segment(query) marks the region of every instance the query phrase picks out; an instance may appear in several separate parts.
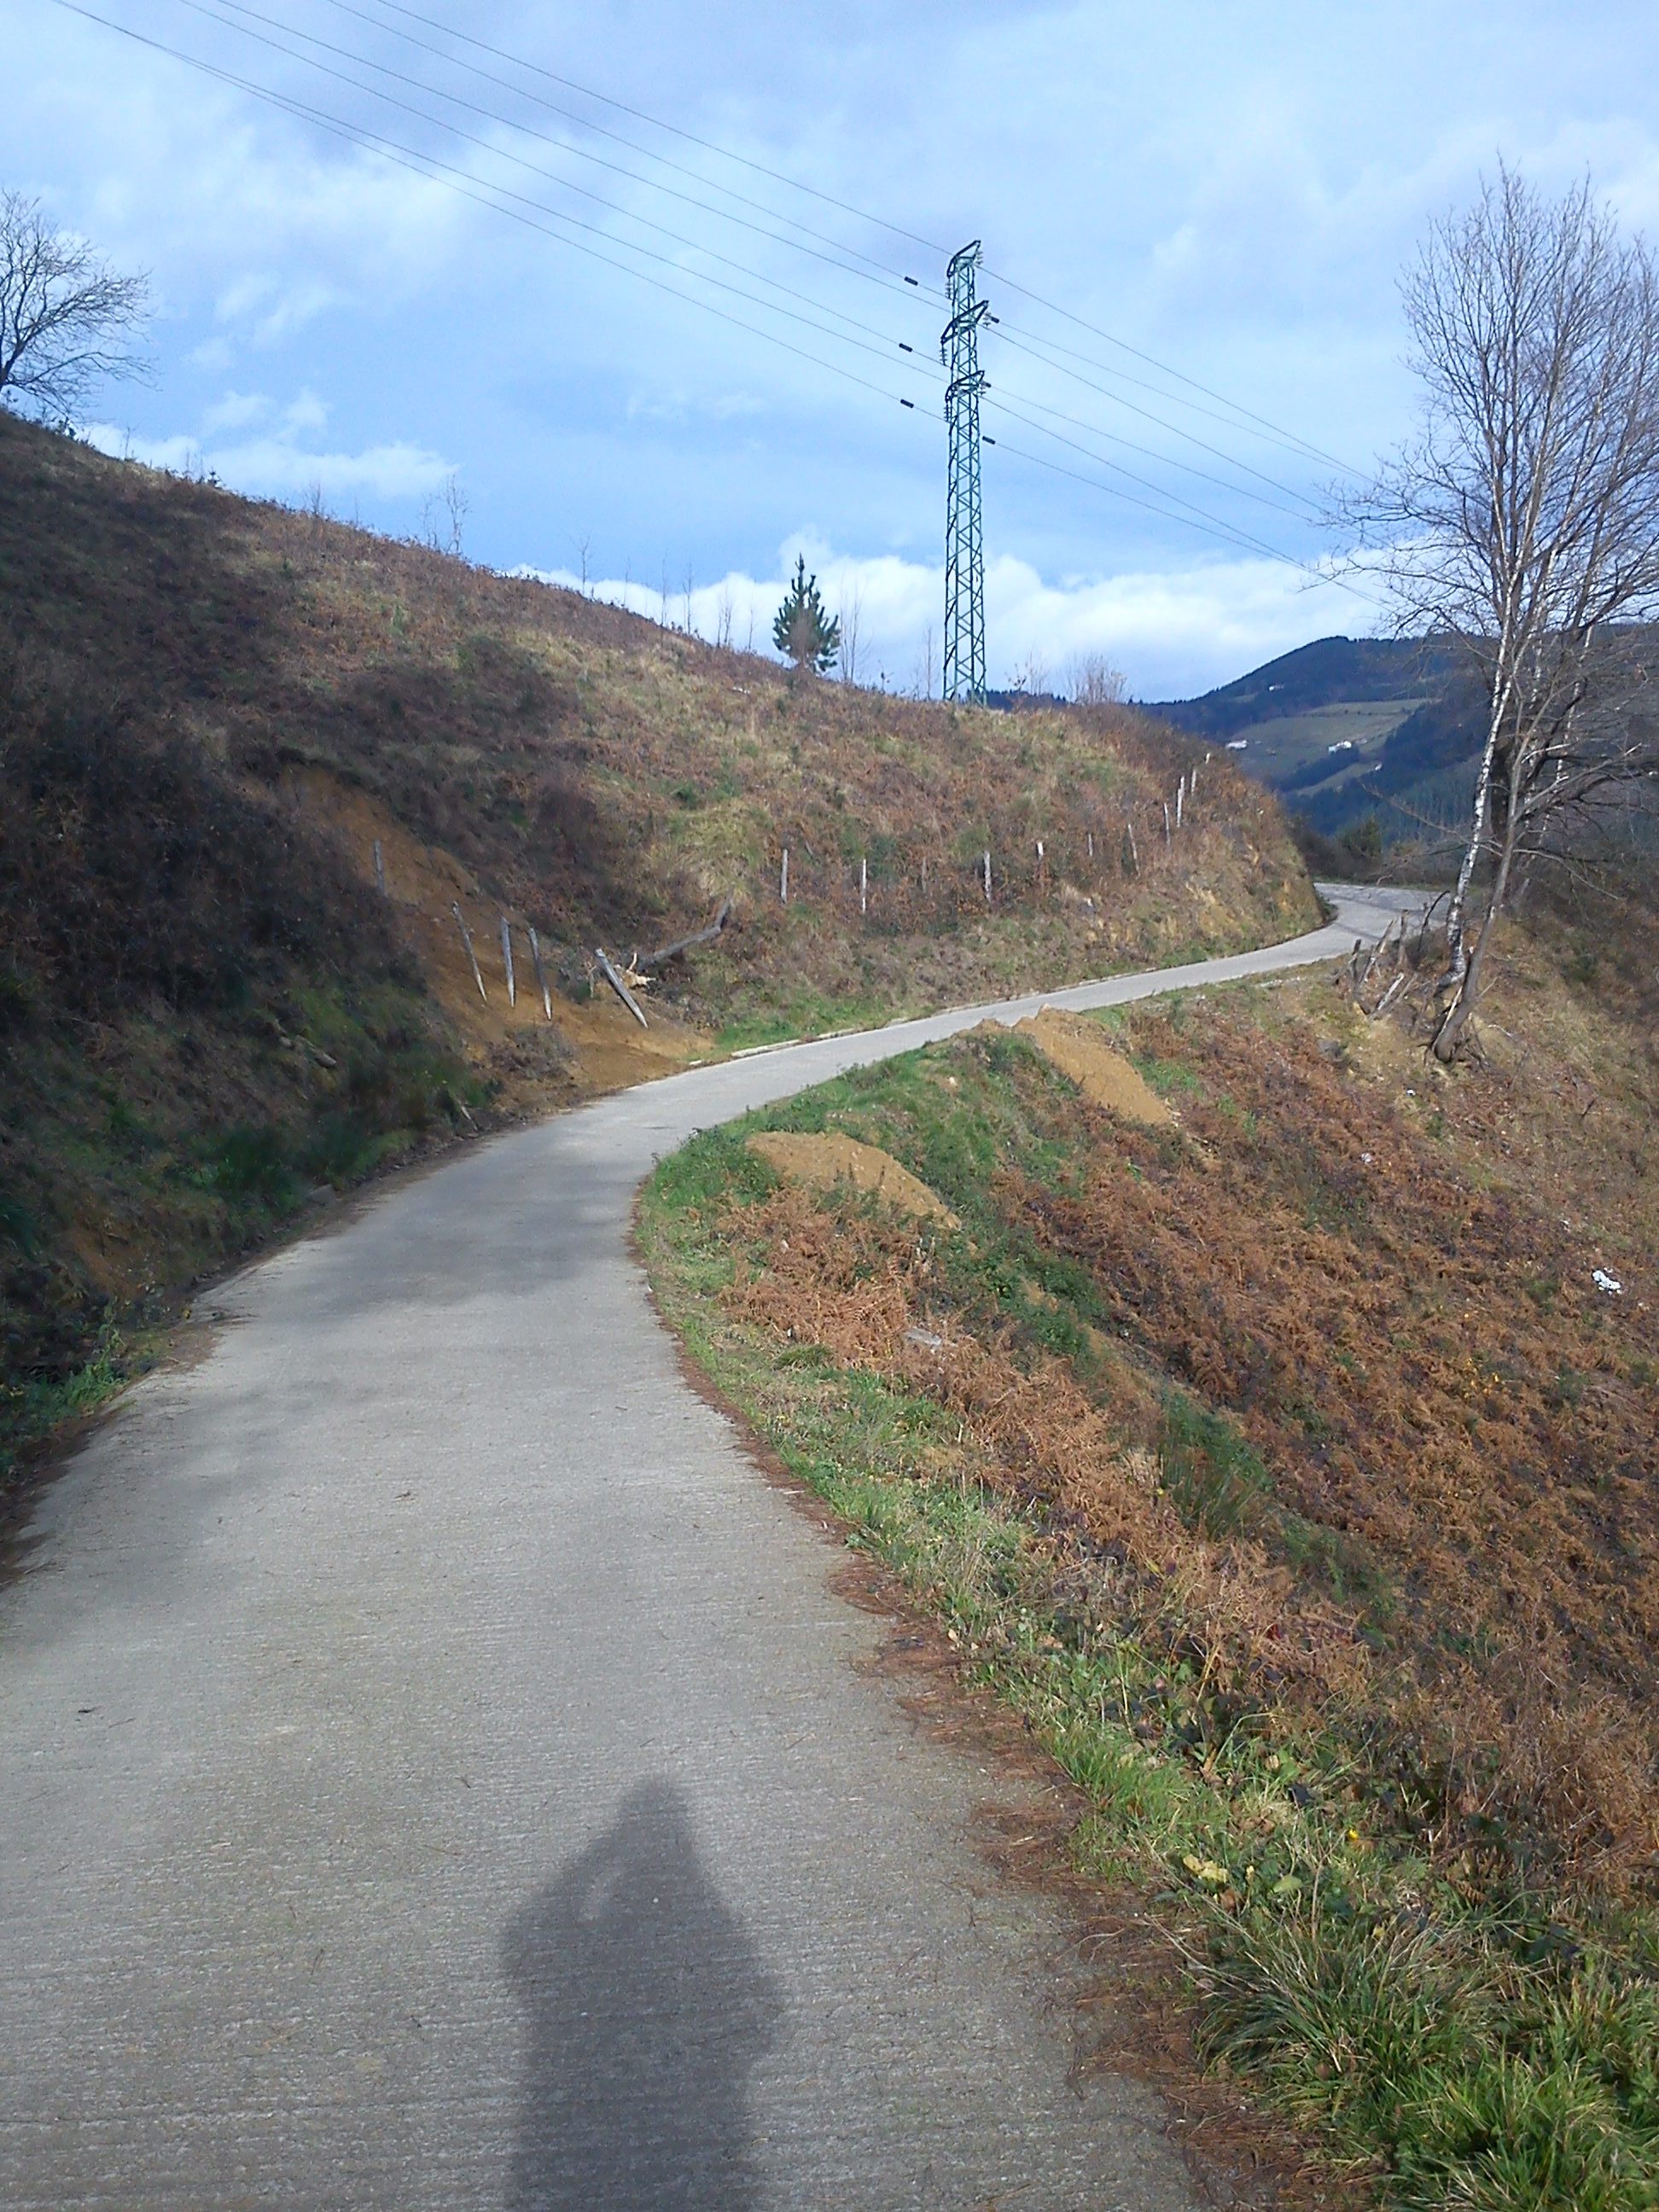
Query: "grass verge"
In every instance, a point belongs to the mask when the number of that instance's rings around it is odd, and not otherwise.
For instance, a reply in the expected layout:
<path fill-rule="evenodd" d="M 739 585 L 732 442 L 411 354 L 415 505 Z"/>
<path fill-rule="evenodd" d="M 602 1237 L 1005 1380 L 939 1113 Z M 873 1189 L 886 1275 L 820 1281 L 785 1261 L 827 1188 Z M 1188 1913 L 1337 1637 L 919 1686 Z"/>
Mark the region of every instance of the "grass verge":
<path fill-rule="evenodd" d="M 1128 1335 L 1107 1266 L 1081 1261 L 1029 1201 L 1081 1205 L 1094 1179 L 1105 1124 L 1083 1117 L 1019 1040 L 990 1036 L 860 1072 L 691 1144 L 661 1164 L 641 1197 L 641 1242 L 663 1311 L 715 1387 L 945 1628 L 967 1674 L 1021 1715 L 1091 1802 L 1073 1844 L 1084 1871 L 1145 1891 L 1188 1961 L 1198 2051 L 1322 2138 L 1333 2164 L 1367 2177 L 1390 2207 L 1632 2212 L 1659 2203 L 1659 1917 L 1641 1883 L 1597 1883 L 1546 1850 L 1501 1792 L 1456 1823 L 1398 1711 L 1356 1667 L 1396 1684 L 1422 1626 L 1421 1600 L 1383 1550 L 1323 1522 L 1288 1486 L 1279 1453 L 1247 1437 L 1222 1389 L 1211 1399 Z M 890 1150 L 950 1201 L 962 1233 L 896 1219 L 868 1198 L 785 1190 L 743 1140 L 757 1127 L 842 1129 Z M 1225 1096 L 1161 1015 L 1143 1063 L 1205 1127 L 1118 1143 L 1114 1170 L 1146 1182 L 1159 1162 L 1203 1177 L 1212 1218 L 1226 1205 L 1220 1144 L 1273 1145 L 1267 1099 Z M 1400 1235 L 1306 1146 L 1284 1170 L 1299 1234 Z M 1115 1425 L 1136 1434 L 1114 1478 L 1145 1486 L 1139 1522 L 1098 1487 L 1051 1480 L 1038 1410 L 1047 1399 L 1099 1460 Z M 1246 1665 L 1217 1617 L 1260 1586 L 1279 1590 L 1285 1632 Z M 1315 1452 L 1328 1450 L 1315 1382 L 1304 1373 L 1285 1395 Z M 1347 1624 L 1322 1660 L 1315 1632 L 1329 1620 Z M 1237 1034 L 1222 1063 L 1244 1090 Z M 928 1364 L 969 1346 L 937 1382 Z"/>

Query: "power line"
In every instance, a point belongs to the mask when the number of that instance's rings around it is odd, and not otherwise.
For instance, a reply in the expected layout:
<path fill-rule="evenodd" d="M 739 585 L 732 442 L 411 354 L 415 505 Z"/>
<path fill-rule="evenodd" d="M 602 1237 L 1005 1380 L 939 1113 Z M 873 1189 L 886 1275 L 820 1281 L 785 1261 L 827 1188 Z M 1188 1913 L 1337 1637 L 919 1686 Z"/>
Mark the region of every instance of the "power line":
<path fill-rule="evenodd" d="M 422 25 L 449 39 L 547 80 L 712 154 L 720 158 L 839 210 L 945 258 L 949 249 L 869 210 L 843 199 L 671 123 L 506 49 L 458 30 L 397 0 L 374 0 L 374 4 L 383 11 Z M 1349 475 L 1358 474 L 1350 465 L 1297 435 L 1198 381 L 1142 349 L 1139 349 L 999 271 L 988 270 L 988 275 L 1040 307 L 1061 317 L 1176 381 L 1212 400 L 1279 442 Z M 327 0 L 329 4 L 372 24 L 380 21 L 352 4 L 352 0 Z M 618 142 L 667 166 L 665 158 L 629 139 Z M 392 24 L 380 22 L 379 26 L 399 36 L 410 37 Z M 1104 369 L 1106 374 L 1122 374 L 1092 361 L 1090 365 Z M 772 208 L 763 210 L 784 221 L 793 221 Z M 586 126 L 600 131 L 605 127 L 589 120 Z M 763 204 L 745 199 L 744 204 L 761 209 Z M 1166 394 L 1182 404 L 1192 404 L 1174 394 Z M 696 177 L 699 173 L 680 170 L 680 173 Z M 730 188 L 715 185 L 714 189 L 730 191 Z M 425 51 L 441 52 L 428 46 Z M 823 234 L 807 233 L 822 238 Z"/>
<path fill-rule="evenodd" d="M 1088 486 L 1171 520 L 1182 521 L 1206 534 L 1231 544 L 1239 550 L 1252 552 L 1300 571 L 1313 581 L 1340 589 L 1367 604 L 1386 611 L 1387 603 L 1367 593 L 1342 577 L 1233 532 L 1226 526 L 1210 520 L 1201 522 L 1189 517 L 1170 514 L 1168 510 L 1053 459 L 1011 445 L 1000 438 L 988 441 L 1000 451 Z"/>
<path fill-rule="evenodd" d="M 1122 476 L 1135 483 L 1185 510 L 1186 515 L 1213 529 L 1227 531 L 1238 542 L 1269 556 L 1302 565 L 1274 547 L 1158 485 L 1057 431 L 1047 428 L 993 393 L 986 403 L 994 410 L 1035 429 Z"/>
<path fill-rule="evenodd" d="M 917 295 L 899 280 L 877 276 L 827 253 L 648 177 L 555 135 L 510 119 L 498 111 L 392 69 L 389 65 L 318 38 L 281 18 L 270 16 L 237 0 L 215 0 L 211 6 L 200 0 L 177 0 L 177 4 L 320 72 L 424 120 L 561 185 L 627 220 L 650 228 L 788 293 L 790 288 L 764 276 L 703 244 L 605 199 L 573 180 L 526 161 L 506 149 L 461 132 L 449 119 L 410 106 L 372 83 L 366 83 L 243 24 L 229 21 L 222 10 L 227 9 L 355 64 L 358 67 L 480 117 L 643 185 L 647 190 L 662 192 L 720 220 L 728 222 L 868 282 L 877 283 L 911 301 Z M 790 292 L 790 297 L 805 298 L 803 295 Z"/>
<path fill-rule="evenodd" d="M 450 131 L 465 143 L 512 161 L 533 174 L 556 184 L 628 222 L 684 246 L 758 283 L 878 340 L 884 347 L 901 343 L 901 349 L 908 351 L 902 343 L 890 339 L 886 333 L 752 268 L 694 238 L 623 207 L 589 189 L 507 150 L 459 129 L 447 119 L 411 105 L 372 83 L 367 83 L 242 24 L 229 22 L 221 9 L 229 9 L 236 15 L 283 31 L 303 42 L 351 62 L 360 68 L 428 94 L 435 100 L 447 102 L 579 157 L 596 161 L 599 165 L 645 185 L 647 189 L 662 191 L 720 219 L 739 223 L 744 228 L 842 269 L 848 273 L 869 278 L 867 274 L 726 211 L 588 153 L 586 149 L 570 146 L 568 142 L 529 126 L 514 124 L 497 111 L 401 73 L 372 58 L 314 37 L 283 20 L 244 4 L 244 0 L 214 0 L 214 4 L 204 4 L 204 0 L 179 0 L 179 4 L 222 26 L 436 127 Z M 1304 519 L 1280 501 L 1265 498 L 1248 487 L 1237 485 L 1177 458 L 1159 452 L 1024 394 L 1015 394 L 1026 404 L 1055 419 L 1244 497 L 1252 498 L 1295 519 Z M 1292 489 L 1102 386 L 1092 385 L 1089 387 L 1274 489 L 1285 491 L 1291 499 L 1301 500 L 1304 507 L 1311 504 Z M 1046 362 L 1046 357 L 1016 337 L 1008 341 L 1033 358 Z M 349 7 L 347 12 L 362 16 L 362 10 Z M 904 289 L 896 282 L 886 287 L 896 290 Z M 738 295 L 753 301 L 753 295 L 739 291 Z M 334 4 L 345 5 L 345 0 L 334 0 Z M 921 369 L 920 361 L 910 365 Z M 566 216 L 565 220 L 576 221 L 578 219 Z M 823 328 L 809 323 L 810 327 Z M 630 246 L 629 250 L 645 250 Z"/>
<path fill-rule="evenodd" d="M 899 343 L 887 334 L 771 278 L 766 277 L 696 240 L 619 208 L 540 166 L 462 129 L 441 116 L 435 116 L 370 83 L 367 84 L 310 56 L 298 53 L 258 32 L 238 25 L 226 24 L 227 27 L 316 70 L 417 118 L 447 131 L 461 142 L 497 157 L 593 201 L 611 213 L 656 232 L 739 271 L 787 298 L 797 300 L 879 342 L 873 346 L 864 343 L 861 338 L 848 338 L 808 316 L 804 316 L 789 308 L 779 307 L 719 277 L 694 272 L 698 281 L 707 283 L 769 312 L 783 315 L 838 342 L 849 344 L 886 361 Z M 512 191 L 507 185 L 491 184 L 489 188 L 578 228 L 603 238 L 624 251 L 637 253 L 677 270 L 680 265 L 672 258 L 631 240 L 616 239 L 601 226 L 586 222 L 583 218 Z M 225 21 L 201 0 L 179 0 L 179 3 L 211 21 Z M 898 365 L 925 374 L 919 359 Z M 483 109 L 473 110 L 493 120 L 504 120 Z M 436 157 L 419 153 L 416 157 L 436 162 Z M 460 100 L 459 104 L 471 108 L 474 104 Z M 364 66 L 373 68 L 377 65 L 365 62 Z M 438 94 L 439 98 L 453 96 Z"/>
<path fill-rule="evenodd" d="M 1313 503 L 1294 488 L 1253 467 L 1238 458 L 1183 429 L 1114 392 L 1059 362 L 1050 362 L 1037 345 L 1021 337 L 1000 329 L 999 335 L 1002 341 L 1046 366 L 1055 368 L 1119 405 L 1194 445 L 1234 467 L 1256 477 L 1260 481 L 1299 501 L 1311 509 Z M 1172 465 L 1184 467 L 1190 465 L 1175 461 Z M 1151 390 L 1155 388 L 1142 385 L 1141 388 Z M 1141 380 L 1127 380 L 1139 384 Z M 1211 410 L 1200 410 L 1208 415 Z M 1204 473 L 1194 469 L 1194 473 Z"/>
<path fill-rule="evenodd" d="M 823 239 L 823 243 L 836 250 L 828 252 L 639 173 L 579 145 L 531 126 L 513 121 L 495 109 L 416 78 L 371 58 L 317 37 L 285 20 L 267 14 L 246 3 L 246 0 L 216 0 L 216 6 L 203 5 L 203 0 L 179 0 L 178 3 L 217 23 L 434 126 L 448 130 L 466 143 L 482 147 L 616 215 L 621 220 L 654 232 L 887 343 L 896 343 L 871 326 L 825 305 L 703 243 L 608 200 L 568 178 L 558 175 L 504 149 L 488 144 L 459 130 L 448 120 L 416 107 L 385 92 L 374 84 L 348 76 L 311 56 L 298 52 L 249 27 L 246 23 L 231 22 L 223 12 L 227 9 L 233 14 L 283 32 L 307 45 L 352 63 L 356 67 L 427 94 L 430 97 L 556 148 L 575 158 L 586 161 L 652 191 L 659 191 L 719 220 L 726 222 L 864 280 L 879 284 L 883 289 L 899 292 L 908 298 L 906 284 L 915 280 L 900 280 L 882 270 L 876 263 L 860 269 L 840 256 L 845 251 L 837 241 Z M 1042 349 L 1043 342 L 1031 343 L 1012 331 L 1004 333 L 1007 343 L 1032 358 L 1083 384 L 1087 388 L 1167 430 L 1171 434 L 1195 446 L 1241 472 L 1283 492 L 1308 509 L 1313 506 L 1305 495 L 1237 457 L 1124 398 L 1060 362 L 1055 362 Z M 1237 495 L 1249 497 L 1281 512 L 1295 513 L 1281 507 L 1280 501 L 1264 499 L 1247 487 L 1227 483 L 1212 473 L 1167 454 L 1162 454 L 1120 434 L 1103 429 L 1047 404 L 1028 397 L 1025 404 L 1091 434 L 1103 436 L 1126 448 L 1233 492 Z M 350 4 L 350 0 L 331 0 L 331 5 L 375 28 L 393 27 L 394 34 L 448 63 L 455 59 L 426 41 L 415 39 L 409 33 L 396 30 L 395 27 L 382 25 L 362 9 Z M 459 65 L 510 92 L 526 97 L 550 111 L 587 128 L 600 128 L 551 103 L 523 93 L 508 80 L 463 61 Z M 651 161 L 663 161 L 664 158 L 617 133 L 603 133 Z M 823 237 L 786 216 L 779 219 L 791 223 L 791 228 L 801 231 L 805 238 Z M 1144 386 L 1144 380 L 1126 377 L 1123 371 L 1105 371 L 1137 385 L 1155 391 L 1156 386 Z M 1215 416 L 1212 410 L 1199 409 L 1195 410 L 1227 423 L 1227 427 L 1237 428 L 1226 416 Z M 696 177 L 697 173 L 685 170 L 677 164 L 666 163 L 678 173 Z M 1062 354 L 1071 353 L 1073 359 L 1085 359 L 1065 346 L 1053 348 Z M 1194 403 L 1176 398 L 1176 404 L 1193 406 Z M 729 197 L 742 197 L 729 193 L 729 188 L 714 185 L 714 189 L 727 191 Z M 744 200 L 748 205 L 761 207 L 760 203 Z M 902 345 L 902 350 L 913 353 L 914 349 Z M 522 66 L 532 68 L 534 64 L 525 63 Z M 868 260 L 868 257 L 858 256 L 860 260 Z M 738 296 L 753 297 L 739 292 Z"/>
<path fill-rule="evenodd" d="M 553 239 L 797 356 L 908 409 L 915 404 L 840 363 L 823 359 L 778 335 L 631 265 L 501 203 L 502 198 L 516 199 L 560 222 L 594 231 L 594 227 L 457 169 L 436 158 L 346 123 L 323 112 L 105 17 L 74 0 L 57 0 L 67 10 L 316 127 Z M 650 250 L 612 240 L 623 251 L 647 254 Z M 820 331 L 841 343 L 860 344 L 834 331 Z M 720 284 L 720 280 L 686 271 L 696 282 Z M 767 312 L 789 313 L 757 301 Z"/>
<path fill-rule="evenodd" d="M 377 3 L 388 12 L 420 23 L 454 40 L 539 76 L 593 100 L 767 178 L 923 248 L 939 258 L 945 257 L 947 248 L 857 206 L 699 136 L 548 69 L 525 58 L 455 29 L 440 21 L 400 3 L 400 0 L 377 0 Z M 346 9 L 348 0 L 330 0 L 330 4 Z M 636 151 L 647 152 L 647 149 L 634 145 Z"/>
<path fill-rule="evenodd" d="M 387 33 L 454 67 L 461 68 L 489 82 L 494 83 L 553 114 L 559 115 L 586 131 L 591 131 L 702 186 L 721 193 L 742 205 L 768 216 L 824 246 L 832 247 L 837 254 L 850 256 L 852 260 L 838 263 L 850 273 L 863 275 L 890 288 L 933 290 L 937 288 L 921 286 L 917 279 L 895 275 L 885 264 L 824 233 L 817 230 L 764 202 L 755 199 L 664 155 L 570 109 L 560 106 L 514 82 L 449 52 L 351 4 L 351 0 L 327 0 L 329 4 L 378 30 Z M 447 29 L 446 35 L 514 64 L 519 69 L 547 77 L 550 82 L 568 86 L 592 99 L 603 100 L 605 97 L 559 76 L 522 57 L 514 57 L 461 32 Z M 636 172 L 622 171 L 653 189 L 673 191 L 654 179 L 637 177 Z M 743 220 L 724 209 L 706 209 L 723 219 L 737 222 Z M 578 146 L 568 149 L 582 157 L 598 161 L 601 158 Z M 399 8 L 395 12 L 410 16 L 414 20 L 430 24 L 431 19 L 413 15 L 412 11 Z M 719 154 L 722 150 L 708 142 L 694 138 L 692 142 Z M 638 112 L 617 102 L 607 102 L 632 115 Z M 798 246 L 798 241 L 779 238 L 779 242 L 797 246 L 797 250 L 811 251 Z M 862 262 L 866 265 L 861 270 L 852 266 L 852 262 Z M 671 131 L 676 127 L 664 124 L 655 126 Z M 728 159 L 739 160 L 743 157 L 726 155 Z M 679 133 L 676 134 L 691 138 L 691 134 Z M 617 167 L 617 164 L 606 162 L 605 166 Z M 706 202 L 693 202 L 706 208 Z M 773 237 L 780 237 L 777 233 L 767 233 Z M 234 4 L 234 0 L 227 0 L 227 4 Z M 240 12 L 253 13 L 250 9 Z M 383 64 L 367 64 L 380 68 Z M 445 28 L 434 23 L 433 27 Z M 684 198 L 690 196 L 676 193 Z M 759 228 L 749 223 L 748 228 Z"/>
<path fill-rule="evenodd" d="M 98 14 L 76 0 L 58 0 L 58 5 L 88 21 L 431 182 L 434 183 L 879 397 L 910 410 L 914 404 L 843 364 L 825 358 L 536 218 L 536 214 L 549 216 L 552 223 L 574 226 L 605 238 L 622 252 L 641 254 L 674 268 L 679 272 L 694 281 L 737 293 L 737 288 L 695 271 L 681 271 L 665 258 Z M 1096 489 L 1168 520 L 1181 522 L 1237 548 L 1264 555 L 1301 569 L 1321 580 L 1341 583 L 1196 511 L 1179 514 L 1040 456 L 1004 445 L 1007 453 Z M 840 343 L 875 349 L 811 323 L 807 325 Z M 738 292 L 737 295 L 769 313 L 791 313 Z M 791 320 L 807 322 L 808 318 L 791 315 Z M 507 199 L 519 202 L 517 206 L 503 204 Z"/>
<path fill-rule="evenodd" d="M 1068 310 L 1057 305 L 998 271 L 988 270 L 990 276 L 1050 312 L 1060 316 L 1194 391 L 1231 410 L 1261 430 L 1350 476 L 1361 474 L 1342 460 L 1237 403 Z"/>

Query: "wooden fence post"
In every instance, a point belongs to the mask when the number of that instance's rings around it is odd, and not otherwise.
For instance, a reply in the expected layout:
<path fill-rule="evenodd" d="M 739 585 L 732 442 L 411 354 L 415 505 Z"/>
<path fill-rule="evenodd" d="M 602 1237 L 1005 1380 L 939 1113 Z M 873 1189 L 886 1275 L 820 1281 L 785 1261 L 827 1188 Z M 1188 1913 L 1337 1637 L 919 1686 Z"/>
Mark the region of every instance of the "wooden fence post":
<path fill-rule="evenodd" d="M 543 961 L 537 932 L 533 927 L 527 927 L 527 933 L 535 974 L 543 1000 L 546 1019 L 551 1022 L 550 994 Z"/>
<path fill-rule="evenodd" d="M 780 892 L 781 902 L 787 906 L 788 902 L 789 884 L 789 849 L 786 847 L 782 848 L 780 875 Z"/>
<path fill-rule="evenodd" d="M 608 983 L 624 1006 L 641 1027 L 648 1027 L 647 1018 L 637 1001 L 603 949 L 596 948 L 596 962 Z"/>
<path fill-rule="evenodd" d="M 1125 821 L 1131 859 L 1134 872 L 1138 877 L 1139 867 L 1138 851 L 1132 819 L 1126 814 Z"/>
<path fill-rule="evenodd" d="M 1166 847 L 1171 842 L 1171 822 L 1169 805 L 1166 800 L 1163 805 L 1164 824 L 1165 832 Z"/>
<path fill-rule="evenodd" d="M 860 908 L 861 916 L 867 915 L 867 857 L 861 857 L 860 866 Z"/>
<path fill-rule="evenodd" d="M 516 984 L 509 922 L 504 913 L 500 918 L 500 931 L 506 979 L 510 1007 L 516 1005 Z"/>
<path fill-rule="evenodd" d="M 378 837 L 373 841 L 373 860 L 377 885 L 382 897 L 386 896 L 386 884 L 381 841 Z"/>
<path fill-rule="evenodd" d="M 1175 823 L 1177 830 L 1182 826 L 1184 802 L 1186 793 L 1186 779 L 1183 775 L 1178 785 L 1176 809 Z"/>
<path fill-rule="evenodd" d="M 990 849 L 986 848 L 982 855 L 982 872 L 983 893 L 986 902 L 990 903 L 992 897 L 992 864 Z"/>
<path fill-rule="evenodd" d="M 487 994 L 476 954 L 471 934 L 458 902 L 452 902 L 452 910 L 457 921 L 481 998 L 487 1004 Z"/>

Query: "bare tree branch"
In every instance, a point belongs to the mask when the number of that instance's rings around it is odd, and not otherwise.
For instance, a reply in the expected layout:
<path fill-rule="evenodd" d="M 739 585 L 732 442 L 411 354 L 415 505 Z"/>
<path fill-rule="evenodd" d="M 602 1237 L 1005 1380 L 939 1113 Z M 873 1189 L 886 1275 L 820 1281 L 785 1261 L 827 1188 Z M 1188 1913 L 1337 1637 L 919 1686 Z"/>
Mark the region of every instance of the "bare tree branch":
<path fill-rule="evenodd" d="M 1393 592 L 1402 626 L 1455 642 L 1479 680 L 1486 702 L 1486 732 L 1448 931 L 1449 957 L 1435 1049 L 1448 1058 L 1479 995 L 1485 951 L 1520 856 L 1563 844 L 1610 786 L 1649 776 L 1658 762 L 1644 623 L 1659 607 L 1659 278 L 1644 240 L 1623 240 L 1584 182 L 1553 204 L 1505 169 L 1466 213 L 1437 222 L 1402 289 L 1424 402 L 1421 431 L 1344 515 Z M 1478 923 L 1470 911 L 1481 860 L 1492 872 Z"/>
<path fill-rule="evenodd" d="M 107 379 L 141 375 L 145 364 L 127 342 L 144 324 L 148 302 L 148 279 L 119 275 L 98 258 L 83 241 L 50 226 L 39 203 L 14 191 L 0 192 L 0 401 L 48 419 L 71 419 L 94 386 Z"/>

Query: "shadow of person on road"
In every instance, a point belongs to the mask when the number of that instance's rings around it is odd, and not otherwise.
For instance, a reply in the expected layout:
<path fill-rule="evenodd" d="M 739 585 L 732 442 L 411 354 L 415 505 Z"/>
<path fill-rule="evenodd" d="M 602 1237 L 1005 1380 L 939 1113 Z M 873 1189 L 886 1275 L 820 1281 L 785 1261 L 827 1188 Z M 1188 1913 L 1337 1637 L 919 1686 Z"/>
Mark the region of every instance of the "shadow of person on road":
<path fill-rule="evenodd" d="M 522 2095 L 508 2212 L 752 2212 L 761 2201 L 746 2102 L 748 2074 L 773 2039 L 783 2003 L 737 1920 L 703 1873 L 681 1792 L 658 1781 L 635 1790 L 610 1827 L 510 1923 L 503 1948 L 504 1968 L 529 2017 Z"/>

